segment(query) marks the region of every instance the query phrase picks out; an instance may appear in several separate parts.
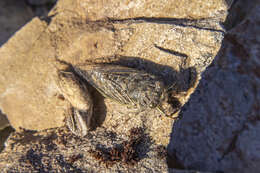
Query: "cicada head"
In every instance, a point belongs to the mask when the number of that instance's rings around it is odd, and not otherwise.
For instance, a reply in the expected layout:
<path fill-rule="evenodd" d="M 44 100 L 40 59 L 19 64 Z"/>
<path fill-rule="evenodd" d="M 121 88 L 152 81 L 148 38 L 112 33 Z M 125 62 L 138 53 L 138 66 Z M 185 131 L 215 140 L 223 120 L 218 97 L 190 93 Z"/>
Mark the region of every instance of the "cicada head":
<path fill-rule="evenodd" d="M 166 116 L 174 119 L 177 118 L 178 114 L 176 113 L 180 110 L 181 104 L 178 99 L 174 98 L 170 98 L 168 95 L 164 95 L 164 97 L 160 103 L 157 107 L 158 110 Z"/>

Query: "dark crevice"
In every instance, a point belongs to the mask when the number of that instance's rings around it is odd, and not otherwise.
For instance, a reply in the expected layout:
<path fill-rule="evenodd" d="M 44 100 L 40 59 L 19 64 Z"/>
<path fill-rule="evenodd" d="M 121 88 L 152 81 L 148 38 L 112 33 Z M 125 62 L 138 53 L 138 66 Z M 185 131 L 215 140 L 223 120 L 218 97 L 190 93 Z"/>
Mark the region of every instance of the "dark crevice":
<path fill-rule="evenodd" d="M 232 139 L 225 151 L 223 153 L 220 159 L 219 160 L 220 163 L 225 157 L 226 156 L 230 153 L 236 149 L 236 145 L 238 138 L 239 134 L 235 134 Z"/>
<path fill-rule="evenodd" d="M 125 24 L 140 23 L 149 23 L 164 24 L 175 25 L 185 27 L 190 27 L 201 30 L 208 30 L 214 32 L 218 32 L 225 33 L 225 29 L 217 29 L 213 26 L 216 26 L 215 22 L 219 20 L 216 18 L 207 18 L 195 19 L 175 18 L 171 18 L 151 17 L 141 17 L 129 18 L 119 19 L 106 17 L 106 18 L 98 20 L 91 21 L 91 20 L 85 22 L 90 23 L 115 23 Z M 75 14 L 77 14 L 76 11 Z M 70 11 L 73 12 L 75 11 Z"/>
<path fill-rule="evenodd" d="M 170 54 L 174 54 L 173 55 L 181 57 L 186 58 L 189 56 L 183 53 L 178 52 L 173 50 L 164 48 L 156 45 L 153 45 L 160 50 Z"/>
<path fill-rule="evenodd" d="M 238 130 L 233 132 L 234 135 L 233 135 L 231 140 L 227 147 L 224 151 L 221 157 L 218 161 L 220 162 L 228 155 L 236 150 L 237 146 L 237 142 L 239 138 L 239 137 L 242 133 L 242 132 L 248 128 L 247 124 L 251 121 L 250 120 L 246 121 L 243 125 L 242 128 Z"/>
<path fill-rule="evenodd" d="M 197 20 L 191 19 L 186 19 L 168 18 L 162 18 L 150 17 L 152 18 L 146 17 L 136 17 L 138 18 L 134 18 L 118 19 L 108 18 L 108 21 L 112 23 L 130 23 L 128 24 L 135 23 L 146 23 L 144 22 L 150 23 L 163 24 L 176 25 L 184 27 L 192 27 L 197 29 L 213 31 L 214 32 L 219 32 L 223 33 L 225 32 L 223 28 L 223 30 L 216 29 L 212 27 L 211 29 L 209 26 L 210 22 L 215 19 L 206 18 L 204 19 L 195 19 Z M 95 21 L 98 22 L 100 21 Z"/>
<path fill-rule="evenodd" d="M 49 12 L 55 5 L 57 1 L 56 0 L 52 0 L 38 1 L 34 1 L 24 0 L 25 4 L 30 8 L 31 8 L 32 11 L 35 17 L 36 16 L 40 17 L 43 16 L 47 16 L 47 15 Z"/>
<path fill-rule="evenodd" d="M 48 26 L 51 22 L 53 17 L 54 17 L 58 14 L 53 14 L 55 15 L 45 16 L 41 16 L 40 19 L 41 20 L 46 22 Z"/>

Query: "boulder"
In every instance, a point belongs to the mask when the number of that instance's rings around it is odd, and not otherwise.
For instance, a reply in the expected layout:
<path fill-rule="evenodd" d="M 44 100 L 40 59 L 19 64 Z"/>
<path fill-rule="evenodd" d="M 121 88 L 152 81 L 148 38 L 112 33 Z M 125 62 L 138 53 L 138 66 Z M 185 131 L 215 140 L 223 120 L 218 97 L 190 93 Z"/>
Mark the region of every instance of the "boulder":
<path fill-rule="evenodd" d="M 92 92 L 94 104 L 95 129 L 84 138 L 78 138 L 74 136 L 64 127 L 64 119 L 70 112 L 71 105 L 62 95 L 57 85 L 57 70 L 64 68 L 58 60 L 74 65 L 95 61 L 109 61 L 144 70 L 159 76 L 164 82 L 167 87 L 171 87 L 170 94 L 183 106 L 197 87 L 202 74 L 211 63 L 219 51 L 225 31 L 220 24 L 225 21 L 228 5 L 222 0 L 207 2 L 189 0 L 179 1 L 123 1 L 117 0 L 108 2 L 84 0 L 78 1 L 64 0 L 58 2 L 48 15 L 40 18 L 35 17 L 0 48 L 1 59 L 0 64 L 0 108 L 7 116 L 10 123 L 17 131 L 6 143 L 7 147 L 0 156 L 0 169 L 8 171 L 22 170 L 47 171 L 55 170 L 65 172 L 70 170 L 75 171 L 106 171 L 115 172 L 128 170 L 134 172 L 166 172 L 168 169 L 166 161 L 167 155 L 166 147 L 169 143 L 172 127 L 176 121 L 162 115 L 156 109 L 151 109 L 137 112 L 110 99 L 104 98 L 96 91 Z M 133 133 L 133 129 L 139 129 L 137 134 Z M 181 162 L 178 167 L 184 169 Z M 180 163 L 175 159 L 173 163 Z M 112 161 L 106 158 L 111 157 Z"/>

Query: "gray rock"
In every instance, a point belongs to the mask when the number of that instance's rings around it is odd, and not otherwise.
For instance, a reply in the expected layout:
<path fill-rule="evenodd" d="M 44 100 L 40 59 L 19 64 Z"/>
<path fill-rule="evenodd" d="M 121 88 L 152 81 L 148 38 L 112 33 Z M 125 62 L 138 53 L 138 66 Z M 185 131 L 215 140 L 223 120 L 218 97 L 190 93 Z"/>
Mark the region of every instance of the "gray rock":
<path fill-rule="evenodd" d="M 57 1 L 55 0 L 25 0 L 31 5 L 36 5 L 34 6 L 44 5 L 48 3 L 54 3 Z"/>
<path fill-rule="evenodd" d="M 1 25 L 0 30 L 0 46 L 4 43 L 18 30 L 30 20 L 33 16 L 33 15 L 32 11 L 28 8 L 27 8 L 25 3 L 24 1 L 8 0 L 1 0 L 0 3 L 0 21 Z"/>
<path fill-rule="evenodd" d="M 259 48 L 260 33 L 259 22 L 260 6 L 256 4 L 251 5 L 255 7 L 250 9 L 246 7 L 248 14 L 240 21 L 232 22 L 234 27 L 226 35 L 221 49 L 213 63 L 202 76 L 202 79 L 197 89 L 188 102 L 182 110 L 183 119 L 175 123 L 173 130 L 172 137 L 169 147 L 169 151 L 178 158 L 185 168 L 205 171 L 242 172 L 259 172 L 260 151 L 258 147 L 260 142 L 259 127 L 260 113 L 259 109 L 260 105 L 260 88 L 259 71 L 260 67 L 259 56 Z M 238 11 L 235 10 L 231 15 L 239 15 Z"/>

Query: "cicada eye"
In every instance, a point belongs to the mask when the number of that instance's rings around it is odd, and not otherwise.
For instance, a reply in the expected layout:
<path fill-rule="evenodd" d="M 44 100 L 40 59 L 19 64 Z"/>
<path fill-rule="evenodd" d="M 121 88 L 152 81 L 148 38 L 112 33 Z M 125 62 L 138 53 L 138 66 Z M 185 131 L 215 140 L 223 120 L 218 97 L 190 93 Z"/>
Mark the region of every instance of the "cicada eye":
<path fill-rule="evenodd" d="M 155 108 L 156 106 L 157 105 L 153 102 L 149 104 L 150 109 L 151 108 Z"/>

